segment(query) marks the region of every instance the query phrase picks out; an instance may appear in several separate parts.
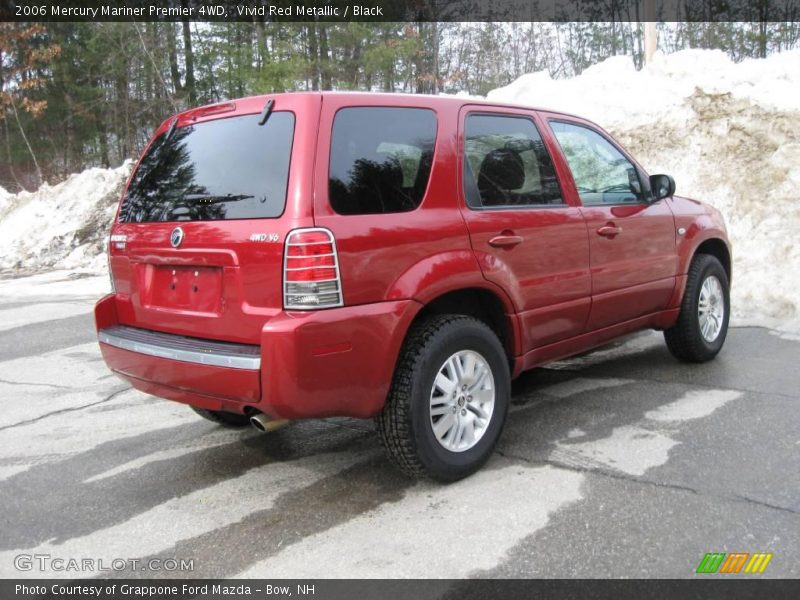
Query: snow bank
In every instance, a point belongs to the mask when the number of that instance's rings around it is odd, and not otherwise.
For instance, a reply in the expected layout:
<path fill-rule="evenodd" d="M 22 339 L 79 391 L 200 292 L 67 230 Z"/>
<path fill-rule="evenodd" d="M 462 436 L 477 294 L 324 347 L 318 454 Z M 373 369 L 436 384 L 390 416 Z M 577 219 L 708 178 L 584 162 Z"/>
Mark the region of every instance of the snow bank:
<path fill-rule="evenodd" d="M 800 49 L 771 55 L 765 59 L 750 59 L 734 64 L 723 51 L 715 50 L 686 50 L 667 55 L 657 53 L 652 64 L 637 72 L 630 56 L 616 56 L 588 68 L 578 77 L 555 80 L 545 71 L 523 75 L 508 86 L 491 91 L 487 96 L 491 100 L 531 105 L 579 114 L 610 128 L 628 129 L 657 121 L 669 125 L 681 125 L 695 116 L 692 107 L 686 102 L 698 88 L 707 94 L 730 94 L 733 99 L 746 101 L 773 110 L 798 110 L 798 91 L 800 87 Z"/>
<path fill-rule="evenodd" d="M 675 176 L 679 194 L 707 201 L 724 213 L 733 244 L 734 260 L 732 298 L 734 324 L 762 325 L 800 335 L 800 246 L 796 242 L 800 227 L 800 51 L 783 52 L 764 59 L 733 63 L 720 51 L 688 50 L 666 56 L 658 55 L 652 65 L 636 72 L 630 57 L 614 57 L 586 70 L 582 75 L 568 80 L 552 80 L 546 72 L 525 75 L 508 86 L 490 92 L 489 99 L 573 112 L 594 120 L 612 132 L 651 173 L 664 172 Z"/>
<path fill-rule="evenodd" d="M 52 186 L 45 184 L 37 191 L 10 195 L 4 190 L 0 191 L 0 273 L 16 275 L 30 273 L 52 268 L 102 270 L 106 268 L 103 241 L 108 232 L 122 188 L 131 170 L 132 162 L 128 161 L 116 169 L 92 168 L 71 176 L 59 184 Z"/>

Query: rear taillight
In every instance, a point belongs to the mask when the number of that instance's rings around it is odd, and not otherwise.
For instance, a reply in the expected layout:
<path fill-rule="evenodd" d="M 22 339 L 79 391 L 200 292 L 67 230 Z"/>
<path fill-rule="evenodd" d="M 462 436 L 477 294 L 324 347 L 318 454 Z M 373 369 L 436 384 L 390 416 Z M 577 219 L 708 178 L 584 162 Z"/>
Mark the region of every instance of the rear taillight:
<path fill-rule="evenodd" d="M 107 266 L 110 285 L 111 292 L 115 294 L 115 286 L 113 274 L 111 266 L 111 242 L 109 237 L 106 237 L 105 242 L 106 250 Z"/>
<path fill-rule="evenodd" d="M 111 262 L 112 250 L 112 245 L 118 251 L 126 249 L 127 235 L 123 234 L 111 234 L 106 240 L 106 250 L 108 271 L 112 293 L 115 292 L 115 285 Z"/>
<path fill-rule="evenodd" d="M 307 310 L 343 306 L 343 299 L 337 252 L 333 235 L 329 230 L 321 228 L 297 229 L 289 233 L 285 241 L 283 282 L 284 290 L 284 308 Z"/>

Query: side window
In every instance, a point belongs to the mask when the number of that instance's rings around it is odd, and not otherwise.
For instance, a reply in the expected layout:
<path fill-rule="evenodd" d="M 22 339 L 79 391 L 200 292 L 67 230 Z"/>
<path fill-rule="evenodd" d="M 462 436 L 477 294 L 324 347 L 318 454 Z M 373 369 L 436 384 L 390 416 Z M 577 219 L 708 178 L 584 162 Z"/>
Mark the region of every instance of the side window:
<path fill-rule="evenodd" d="M 581 201 L 585 205 L 624 204 L 644 202 L 643 190 L 635 167 L 619 150 L 601 135 L 589 128 L 575 124 L 559 121 L 550 121 L 550 125 L 570 167 Z"/>
<path fill-rule="evenodd" d="M 341 215 L 396 213 L 414 210 L 420 205 L 427 187 L 431 170 L 436 134 L 436 115 L 430 109 L 375 107 L 355 107 L 339 110 L 334 118 L 329 169 L 329 197 L 332 208 Z"/>
<path fill-rule="evenodd" d="M 563 201 L 552 161 L 533 122 L 525 117 L 498 116 L 482 114 L 471 114 L 466 118 L 464 157 L 464 186 L 467 204 L 473 208 L 500 206 L 551 205 L 562 205 Z"/>

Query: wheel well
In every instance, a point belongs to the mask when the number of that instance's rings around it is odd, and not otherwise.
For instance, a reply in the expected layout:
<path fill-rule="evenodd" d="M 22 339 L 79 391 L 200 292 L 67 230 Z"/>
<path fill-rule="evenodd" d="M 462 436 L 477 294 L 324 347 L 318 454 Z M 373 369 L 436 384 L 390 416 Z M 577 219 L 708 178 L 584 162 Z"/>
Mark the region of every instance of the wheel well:
<path fill-rule="evenodd" d="M 415 318 L 413 324 L 432 315 L 447 314 L 457 314 L 471 316 L 481 321 L 491 328 L 499 338 L 505 349 L 509 360 L 513 360 L 513 331 L 502 302 L 498 296 L 487 290 L 475 288 L 457 290 L 441 295 L 425 305 Z"/>
<path fill-rule="evenodd" d="M 729 281 L 731 280 L 731 261 L 729 252 L 727 246 L 721 239 L 714 238 L 704 241 L 697 249 L 695 254 L 706 254 L 711 255 L 717 258 L 724 268 Z"/>

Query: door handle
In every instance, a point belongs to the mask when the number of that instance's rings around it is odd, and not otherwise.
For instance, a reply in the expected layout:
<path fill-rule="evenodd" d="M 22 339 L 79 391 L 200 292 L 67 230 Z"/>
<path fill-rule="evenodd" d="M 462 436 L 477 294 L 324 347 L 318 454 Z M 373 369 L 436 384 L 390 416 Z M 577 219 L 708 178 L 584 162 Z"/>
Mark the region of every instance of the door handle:
<path fill-rule="evenodd" d="M 488 241 L 489 245 L 495 247 L 511 248 L 521 243 L 524 239 L 520 236 L 514 235 L 499 235 L 492 238 Z"/>
<path fill-rule="evenodd" d="M 599 228 L 595 231 L 598 235 L 610 238 L 612 238 L 622 233 L 622 228 L 615 226 L 608 225 Z"/>

